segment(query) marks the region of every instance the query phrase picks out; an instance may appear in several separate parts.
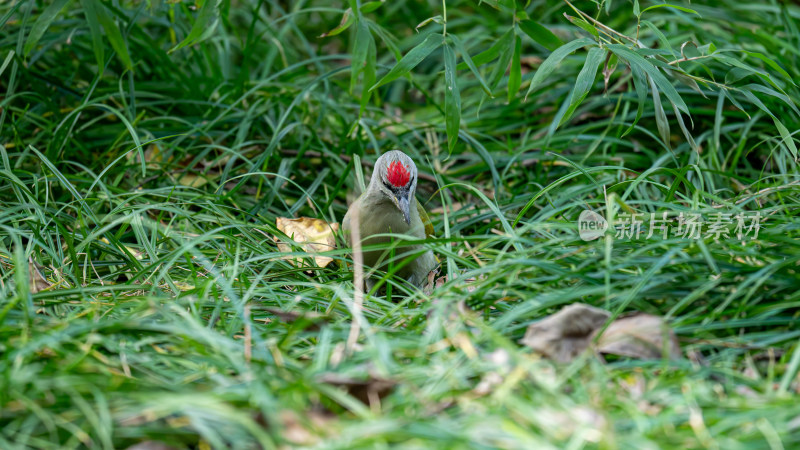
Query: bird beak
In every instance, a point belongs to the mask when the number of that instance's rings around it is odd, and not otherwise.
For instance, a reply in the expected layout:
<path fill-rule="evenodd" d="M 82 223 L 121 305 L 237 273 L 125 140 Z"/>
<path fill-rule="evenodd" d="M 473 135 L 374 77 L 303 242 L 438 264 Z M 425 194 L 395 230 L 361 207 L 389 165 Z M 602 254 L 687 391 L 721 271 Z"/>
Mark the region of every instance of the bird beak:
<path fill-rule="evenodd" d="M 409 199 L 407 195 L 401 194 L 397 199 L 397 206 L 402 213 L 405 221 L 408 226 L 410 223 L 410 210 Z"/>

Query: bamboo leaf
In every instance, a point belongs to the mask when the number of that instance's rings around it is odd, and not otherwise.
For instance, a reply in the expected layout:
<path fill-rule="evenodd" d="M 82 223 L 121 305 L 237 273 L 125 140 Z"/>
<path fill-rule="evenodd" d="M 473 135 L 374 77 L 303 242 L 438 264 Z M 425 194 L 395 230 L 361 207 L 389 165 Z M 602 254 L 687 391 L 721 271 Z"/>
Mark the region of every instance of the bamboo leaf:
<path fill-rule="evenodd" d="M 15 51 L 14 50 L 10 50 L 8 54 L 5 59 L 4 59 L 2 64 L 0 64 L 0 75 L 1 77 L 8 65 L 12 60 L 15 55 Z"/>
<path fill-rule="evenodd" d="M 790 97 L 767 87 L 762 85 L 756 84 L 749 84 L 741 88 L 744 90 L 757 91 L 767 95 L 769 95 L 779 99 L 785 103 L 800 117 L 800 111 Z"/>
<path fill-rule="evenodd" d="M 186 38 L 173 48 L 169 50 L 169 54 L 186 46 L 195 44 L 201 42 L 210 36 L 214 31 L 219 21 L 219 4 L 220 0 L 204 0 L 199 12 L 198 16 Z"/>
<path fill-rule="evenodd" d="M 640 12 L 643 14 L 648 11 L 658 8 L 666 7 L 676 9 L 685 12 L 695 14 L 702 17 L 699 13 L 692 9 L 681 6 L 669 4 L 658 4 L 646 8 Z"/>
<path fill-rule="evenodd" d="M 637 96 L 638 109 L 634 120 L 628 129 L 623 133 L 622 138 L 632 131 L 640 119 L 643 113 L 647 94 L 647 77 L 641 68 L 635 65 L 630 65 L 632 77 Z"/>
<path fill-rule="evenodd" d="M 342 18 L 340 22 L 336 27 L 331 30 L 320 35 L 319 37 L 323 38 L 337 35 L 346 30 L 355 22 L 355 15 L 353 15 L 351 8 L 348 8 L 343 14 Z"/>
<path fill-rule="evenodd" d="M 627 61 L 631 66 L 636 65 L 640 67 L 651 79 L 660 90 L 663 91 L 669 101 L 675 104 L 680 110 L 688 115 L 690 114 L 688 107 L 680 96 L 675 88 L 660 71 L 660 70 L 642 56 L 631 50 L 623 45 L 617 44 L 612 44 L 607 47 L 619 57 Z"/>
<path fill-rule="evenodd" d="M 790 75 L 779 65 L 775 61 L 761 53 L 757 52 L 744 51 L 744 53 L 750 56 L 761 60 L 774 70 L 781 74 L 788 81 L 794 85 L 796 84 Z"/>
<path fill-rule="evenodd" d="M 798 151 L 792 135 L 784 125 L 780 121 L 775 118 L 773 118 L 774 123 L 780 134 L 783 142 L 790 151 L 793 157 L 797 160 L 798 156 Z"/>
<path fill-rule="evenodd" d="M 490 96 L 492 96 L 491 90 L 467 51 L 458 37 L 453 34 L 449 34 L 457 50 L 460 54 L 464 62 L 455 67 L 458 69 L 462 64 L 466 64 L 478 80 L 485 93 Z"/>
<path fill-rule="evenodd" d="M 695 79 L 682 73 L 677 71 L 673 71 L 672 73 L 680 82 L 689 87 L 694 91 L 698 93 L 705 98 L 707 98 L 705 94 L 700 88 L 698 84 Z"/>
<path fill-rule="evenodd" d="M 90 33 L 92 40 L 92 46 L 98 68 L 98 73 L 102 74 L 104 70 L 105 64 L 104 48 L 102 38 L 102 34 L 100 28 L 100 23 L 98 18 L 96 9 L 98 5 L 96 0 L 81 0 L 81 4 L 83 8 L 86 19 L 90 29 Z"/>
<path fill-rule="evenodd" d="M 55 0 L 46 8 L 42 14 L 36 21 L 33 26 L 23 49 L 23 54 L 26 58 L 36 45 L 57 15 L 71 0 Z"/>
<path fill-rule="evenodd" d="M 461 102 L 459 89 L 457 84 L 456 71 L 456 63 L 455 54 L 453 50 L 450 46 L 445 44 L 444 49 L 445 77 L 445 104 L 446 130 L 449 152 L 453 150 L 458 138 L 458 133 L 460 125 L 461 111 Z"/>
<path fill-rule="evenodd" d="M 367 33 L 368 37 L 368 47 L 364 69 L 364 78 L 363 76 L 360 106 L 359 117 L 363 115 L 372 93 L 368 87 L 375 83 L 377 70 L 376 66 L 377 62 L 376 44 L 374 39 L 370 33 Z"/>
<path fill-rule="evenodd" d="M 677 55 L 665 35 L 661 31 L 661 30 L 648 20 L 641 19 L 640 24 L 648 28 L 655 34 L 659 41 L 661 46 L 665 49 L 669 51 L 669 53 L 675 56 Z"/>
<path fill-rule="evenodd" d="M 595 44 L 595 41 L 589 38 L 582 38 L 570 42 L 558 48 L 545 59 L 542 63 L 532 79 L 530 85 L 526 94 L 525 99 L 545 80 L 547 76 L 551 74 L 562 60 L 571 53 L 579 48 L 586 46 Z"/>
<path fill-rule="evenodd" d="M 489 77 L 488 83 L 491 90 L 494 90 L 498 85 L 510 63 L 514 49 L 513 36 L 509 34 L 509 38 L 505 40 L 506 47 L 495 64 Z M 484 102 L 491 95 L 482 95 L 480 101 L 479 100 L 478 111 L 479 112 Z"/>
<path fill-rule="evenodd" d="M 370 89 L 370 91 L 390 82 L 408 73 L 432 52 L 443 44 L 443 37 L 439 34 L 429 34 L 424 41 L 412 49 L 385 75 L 374 85 Z"/>
<path fill-rule="evenodd" d="M 699 154 L 700 150 L 688 129 L 685 124 L 680 112 L 673 103 L 673 110 L 675 114 L 676 120 L 684 136 L 692 149 Z"/>
<path fill-rule="evenodd" d="M 540 24 L 531 20 L 524 20 L 519 22 L 520 29 L 528 35 L 532 39 L 549 50 L 552 51 L 563 45 L 563 42 L 553 33 L 548 29 Z"/>
<path fill-rule="evenodd" d="M 545 146 L 549 146 L 550 139 L 554 134 L 557 130 L 558 126 L 563 122 L 562 120 L 566 114 L 570 104 L 572 103 L 573 93 L 574 92 L 570 91 L 562 103 L 551 121 L 546 135 Z"/>
<path fill-rule="evenodd" d="M 508 42 L 513 38 L 513 28 L 511 28 L 488 49 L 476 55 L 472 60 L 476 66 L 481 66 L 493 60 L 499 56 L 501 52 L 505 50 L 508 46 Z M 463 70 L 467 68 L 466 62 L 462 62 L 457 67 L 458 70 Z"/>
<path fill-rule="evenodd" d="M 369 41 L 371 37 L 368 27 L 363 18 L 357 22 L 356 35 L 353 46 L 351 65 L 350 91 L 352 95 L 354 92 L 358 76 L 364 69 L 369 48 Z"/>
<path fill-rule="evenodd" d="M 506 71 L 513 55 L 514 45 L 512 38 L 507 41 L 507 46 L 496 63 L 489 78 L 489 85 L 492 89 L 496 88 Z"/>
<path fill-rule="evenodd" d="M 576 82 L 573 88 L 571 100 L 570 104 L 565 114 L 559 123 L 559 126 L 564 123 L 569 119 L 576 109 L 585 98 L 594 83 L 598 67 L 605 61 L 606 51 L 598 47 L 590 48 L 584 65 L 577 77 Z"/>
<path fill-rule="evenodd" d="M 656 122 L 660 137 L 667 148 L 671 148 L 670 143 L 670 126 L 661 102 L 659 91 L 657 85 L 650 76 L 648 79 L 651 89 L 654 106 Z"/>
<path fill-rule="evenodd" d="M 365 3 L 361 5 L 360 11 L 365 14 L 368 13 L 372 12 L 376 10 L 381 6 L 382 6 L 384 2 L 382 1 L 371 1 Z"/>
<path fill-rule="evenodd" d="M 579 27 L 596 38 L 599 37 L 599 33 L 597 29 L 591 24 L 582 18 L 570 16 L 565 14 L 566 17 L 570 22 Z"/>
<path fill-rule="evenodd" d="M 767 106 L 757 97 L 749 90 L 743 89 L 739 91 L 749 101 L 767 114 L 775 120 L 777 120 L 777 118 Z"/>
<path fill-rule="evenodd" d="M 421 28 L 432 22 L 442 25 L 444 23 L 443 18 L 441 15 L 435 15 L 437 16 L 430 17 L 424 20 L 414 27 L 417 32 Z"/>
<path fill-rule="evenodd" d="M 125 42 L 117 24 L 108 14 L 103 4 L 98 0 L 96 7 L 97 18 L 102 26 L 106 35 L 110 42 L 112 47 L 116 52 L 125 67 L 129 70 L 133 70 L 133 65 Z"/>
<path fill-rule="evenodd" d="M 402 54 L 400 50 L 394 37 L 390 34 L 383 28 L 373 22 L 369 22 L 368 25 L 372 33 L 380 39 L 395 58 L 396 60 L 400 60 L 402 58 Z"/>
<path fill-rule="evenodd" d="M 521 65 L 520 61 L 521 55 L 521 38 L 517 35 L 509 73 L 508 90 L 508 102 L 510 103 L 519 90 L 521 83 Z"/>

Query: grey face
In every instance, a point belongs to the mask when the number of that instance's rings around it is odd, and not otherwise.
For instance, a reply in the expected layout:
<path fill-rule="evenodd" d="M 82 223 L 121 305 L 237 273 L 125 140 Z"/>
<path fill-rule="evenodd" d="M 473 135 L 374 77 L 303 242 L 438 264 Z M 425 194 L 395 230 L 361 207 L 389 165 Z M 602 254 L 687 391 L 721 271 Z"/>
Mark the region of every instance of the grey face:
<path fill-rule="evenodd" d="M 410 157 L 398 150 L 391 150 L 377 159 L 371 182 L 371 188 L 377 188 L 391 200 L 403 215 L 405 222 L 410 225 L 410 202 L 415 192 L 417 181 L 417 169 Z"/>

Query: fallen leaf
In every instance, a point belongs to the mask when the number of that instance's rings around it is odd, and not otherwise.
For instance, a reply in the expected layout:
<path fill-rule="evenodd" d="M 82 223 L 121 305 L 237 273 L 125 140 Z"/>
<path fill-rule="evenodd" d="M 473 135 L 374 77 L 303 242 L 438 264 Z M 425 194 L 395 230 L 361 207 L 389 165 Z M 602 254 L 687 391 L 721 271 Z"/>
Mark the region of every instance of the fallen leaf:
<path fill-rule="evenodd" d="M 172 158 L 166 158 L 158 146 L 152 143 L 144 152 L 144 160 L 148 169 L 160 169 L 164 163 L 168 162 Z M 126 155 L 127 161 L 132 164 L 140 165 L 139 152 L 131 152 Z"/>
<path fill-rule="evenodd" d="M 47 289 L 51 287 L 52 285 L 46 278 L 43 273 L 44 267 L 37 263 L 31 258 L 29 261 L 29 288 L 31 295 Z"/>
<path fill-rule="evenodd" d="M 491 365 L 492 369 L 484 374 L 479 382 L 471 392 L 476 396 L 483 396 L 493 392 L 496 388 L 502 384 L 508 374 L 512 371 L 511 360 L 511 356 L 507 350 L 501 348 L 489 353 L 482 354 L 483 360 Z"/>
<path fill-rule="evenodd" d="M 321 323 L 325 322 L 331 318 L 327 316 L 312 312 L 302 312 L 286 311 L 276 308 L 265 308 L 266 311 L 275 315 L 284 322 L 295 324 L 302 329 L 307 329 L 310 331 L 319 331 Z"/>
<path fill-rule="evenodd" d="M 530 325 L 520 343 L 530 347 L 537 352 L 551 359 L 561 362 L 569 362 L 589 347 L 591 334 L 606 322 L 610 316 L 610 312 L 581 303 L 575 303 L 565 307 L 556 313 Z"/>
<path fill-rule="evenodd" d="M 645 359 L 660 359 L 665 348 L 670 359 L 680 359 L 682 355 L 678 341 L 674 333 L 662 317 L 643 313 L 636 313 L 629 316 L 618 319 L 611 323 L 597 340 L 596 351 L 601 354 L 608 354 Z M 593 340 L 598 331 L 590 338 Z"/>
<path fill-rule="evenodd" d="M 222 156 L 214 158 L 213 155 L 209 155 L 209 159 L 196 160 L 193 154 L 175 154 L 162 151 L 157 144 L 151 144 L 144 152 L 144 157 L 147 168 L 157 170 L 171 168 L 168 174 L 174 183 L 189 187 L 200 188 L 212 180 L 219 178 L 222 168 L 229 161 L 230 156 Z M 128 153 L 127 159 L 129 163 L 140 164 L 139 152 Z M 176 156 L 182 158 L 176 160 Z M 252 150 L 249 147 L 246 151 Z"/>
<path fill-rule="evenodd" d="M 373 407 L 376 402 L 388 395 L 397 384 L 395 381 L 371 374 L 363 378 L 357 378 L 350 376 L 334 373 L 327 373 L 318 377 L 318 381 L 345 389 L 348 394 L 365 404 Z"/>
<path fill-rule="evenodd" d="M 503 376 L 496 372 L 487 372 L 481 379 L 481 380 L 472 391 L 476 396 L 483 396 L 488 394 L 494 391 L 496 387 L 500 385 L 504 380 Z"/>
<path fill-rule="evenodd" d="M 430 271 L 427 277 L 427 281 L 423 287 L 423 291 L 426 295 L 430 296 L 435 288 L 439 286 L 444 283 L 439 283 L 441 279 L 447 276 L 440 277 L 442 278 L 437 279 L 437 276 L 439 272 L 439 266 L 433 270 Z"/>
<path fill-rule="evenodd" d="M 190 172 L 186 172 L 177 177 L 176 178 L 177 183 L 183 186 L 198 188 L 202 187 L 210 181 L 211 174 L 198 174 Z"/>
<path fill-rule="evenodd" d="M 335 246 L 335 234 L 339 229 L 339 223 L 328 223 L 320 219 L 304 217 L 295 219 L 277 217 L 276 222 L 277 228 L 292 240 L 306 252 L 314 255 L 314 260 L 318 267 L 324 267 L 334 260 L 330 257 L 318 255 L 316 253 L 332 250 Z M 292 252 L 291 247 L 276 237 L 278 250 L 282 252 Z M 302 257 L 284 257 L 297 266 L 302 266 Z"/>
<path fill-rule="evenodd" d="M 278 419 L 273 424 L 262 411 L 256 411 L 252 418 L 261 428 L 271 428 L 279 430 L 282 438 L 292 444 L 300 446 L 312 446 L 319 443 L 322 439 L 331 438 L 338 430 L 332 426 L 338 417 L 316 405 L 306 411 L 281 410 L 271 418 Z M 280 448 L 295 448 L 282 446 Z"/>
<path fill-rule="evenodd" d="M 597 340 L 594 349 L 597 354 L 607 354 L 644 359 L 658 359 L 662 357 L 662 351 L 666 350 L 670 359 L 678 359 L 682 357 L 678 341 L 674 333 L 661 317 L 638 312 L 613 321 L 598 338 L 602 326 L 610 316 L 609 312 L 581 303 L 577 303 L 565 307 L 556 313 L 530 325 L 521 343 L 530 347 L 544 356 L 559 362 L 569 362 L 589 347 L 593 341 Z"/>
<path fill-rule="evenodd" d="M 283 437 L 290 442 L 297 445 L 312 445 L 319 442 L 319 438 L 315 436 L 307 429 L 302 426 L 296 418 L 283 417 L 281 417 L 283 424 Z"/>

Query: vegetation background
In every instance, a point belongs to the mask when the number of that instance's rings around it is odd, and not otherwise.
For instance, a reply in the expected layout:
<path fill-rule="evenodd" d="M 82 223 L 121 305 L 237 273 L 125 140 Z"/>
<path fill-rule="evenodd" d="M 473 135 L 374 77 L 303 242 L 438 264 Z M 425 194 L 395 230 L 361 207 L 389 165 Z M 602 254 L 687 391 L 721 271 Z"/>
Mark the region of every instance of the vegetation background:
<path fill-rule="evenodd" d="M 800 64 L 800 9 L 795 2 L 714 0 L 669 5 L 648 1 L 396 0 L 392 1 L 160 0 L 26 0 L 0 4 L 0 347 L 0 448 L 119 448 L 156 441 L 180 448 L 324 447 L 557 448 L 789 448 L 800 445 L 800 318 L 800 236 L 797 145 Z M 438 237 L 425 243 L 438 254 L 448 280 L 429 292 L 412 292 L 400 303 L 370 295 L 357 309 L 346 249 L 326 253 L 339 262 L 325 268 L 295 267 L 276 246 L 276 217 L 308 216 L 338 222 L 368 175 L 378 152 L 400 147 L 416 160 L 421 173 L 418 196 L 431 212 Z M 585 302 L 618 315 L 638 310 L 666 317 L 680 340 L 685 358 L 673 360 L 600 359 L 590 352 L 564 365 L 543 359 L 519 342 L 527 326 L 572 302 Z M 765 219 L 756 239 L 722 236 L 580 240 L 575 221 L 585 208 L 612 219 L 626 213 L 761 214 Z M 353 317 L 361 317 L 358 342 L 347 344 Z M 407 288 L 387 276 L 396 293 Z"/>

